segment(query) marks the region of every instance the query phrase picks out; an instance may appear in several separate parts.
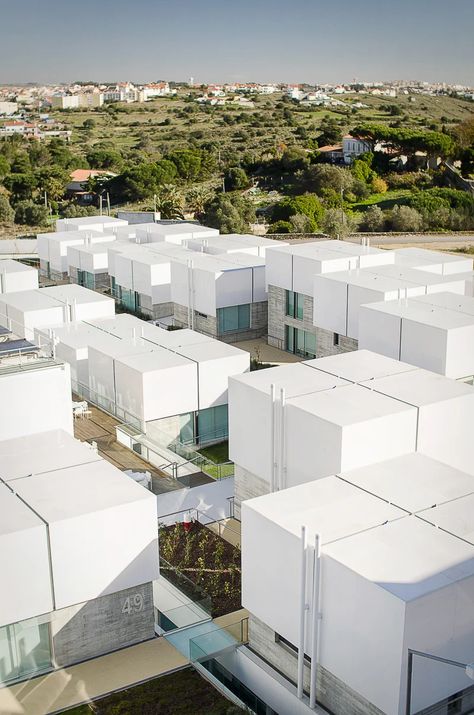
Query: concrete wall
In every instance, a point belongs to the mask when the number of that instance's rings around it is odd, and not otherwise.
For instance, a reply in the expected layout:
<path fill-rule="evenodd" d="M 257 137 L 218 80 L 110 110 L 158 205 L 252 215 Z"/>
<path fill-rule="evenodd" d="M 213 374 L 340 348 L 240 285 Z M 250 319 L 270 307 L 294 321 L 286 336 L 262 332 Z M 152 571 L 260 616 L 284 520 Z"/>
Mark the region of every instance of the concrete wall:
<path fill-rule="evenodd" d="M 304 296 L 303 315 L 303 320 L 295 319 L 286 315 L 286 290 L 276 286 L 268 285 L 268 344 L 285 350 L 285 325 L 301 329 L 316 336 L 316 358 L 357 350 L 357 340 L 339 334 L 338 346 L 334 344 L 334 332 L 313 325 L 313 298 L 307 295 Z"/>
<path fill-rule="evenodd" d="M 317 701 L 332 712 L 338 715 L 384 715 L 382 711 L 365 699 L 326 669 L 320 665 L 318 669 L 317 684 Z M 254 616 L 250 614 L 249 621 L 249 647 L 281 673 L 296 685 L 297 679 L 297 653 L 293 651 L 286 645 L 276 641 L 275 632 Z M 304 691 L 309 694 L 310 663 L 305 659 L 304 676 Z"/>
<path fill-rule="evenodd" d="M 152 583 L 147 583 L 142 585 L 121 591 L 84 603 L 57 611 L 52 614 L 51 629 L 55 661 L 58 666 L 65 666 L 110 652 L 154 637 L 154 616 Z"/>
<path fill-rule="evenodd" d="M 216 317 L 209 315 L 204 315 L 196 311 L 194 313 L 194 330 L 227 343 L 232 343 L 240 341 L 257 339 L 267 334 L 268 314 L 268 305 L 266 301 L 251 303 L 251 317 L 250 322 L 251 326 L 249 330 L 235 332 L 222 334 L 218 334 L 218 321 Z M 181 327 L 188 327 L 188 311 L 187 307 L 178 304 L 174 304 L 174 324 Z"/>
<path fill-rule="evenodd" d="M 269 493 L 269 485 L 267 481 L 255 475 L 236 464 L 235 463 L 234 472 L 234 515 L 236 519 L 240 520 L 241 516 L 241 503 L 246 500 Z"/>

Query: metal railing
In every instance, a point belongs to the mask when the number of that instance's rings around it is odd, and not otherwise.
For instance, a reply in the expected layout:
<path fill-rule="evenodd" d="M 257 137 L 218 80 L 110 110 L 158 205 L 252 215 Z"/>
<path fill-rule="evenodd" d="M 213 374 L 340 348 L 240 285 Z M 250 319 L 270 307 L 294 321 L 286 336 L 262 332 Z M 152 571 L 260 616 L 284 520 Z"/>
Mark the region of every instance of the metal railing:
<path fill-rule="evenodd" d="M 123 424 L 119 427 L 130 436 L 135 436 L 143 433 L 142 426 L 142 422 L 138 416 L 134 415 L 124 408 L 118 405 L 115 401 L 92 389 L 88 386 L 72 378 L 71 383 L 73 392 L 99 408 L 114 417 Z"/>
<path fill-rule="evenodd" d="M 197 522 L 211 530 L 219 536 L 239 548 L 241 543 L 241 533 L 240 529 L 228 521 L 234 516 L 225 517 L 218 519 L 214 519 L 196 508 L 191 508 L 173 512 L 160 516 L 158 520 L 160 526 L 168 526 L 184 521 L 185 514 L 192 521 Z"/>

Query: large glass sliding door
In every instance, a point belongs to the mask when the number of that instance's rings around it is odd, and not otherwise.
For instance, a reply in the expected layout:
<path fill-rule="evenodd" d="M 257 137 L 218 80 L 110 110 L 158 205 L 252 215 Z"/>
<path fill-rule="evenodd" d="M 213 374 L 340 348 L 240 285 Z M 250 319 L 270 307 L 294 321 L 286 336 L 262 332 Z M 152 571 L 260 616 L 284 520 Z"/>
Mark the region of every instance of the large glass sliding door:
<path fill-rule="evenodd" d="M 51 666 L 51 654 L 49 624 L 46 619 L 35 618 L 0 628 L 0 683 L 24 679 L 35 674 L 49 670 Z"/>
<path fill-rule="evenodd" d="M 285 325 L 285 348 L 287 351 L 299 356 L 312 358 L 316 357 L 316 336 L 310 332 L 291 326 Z"/>

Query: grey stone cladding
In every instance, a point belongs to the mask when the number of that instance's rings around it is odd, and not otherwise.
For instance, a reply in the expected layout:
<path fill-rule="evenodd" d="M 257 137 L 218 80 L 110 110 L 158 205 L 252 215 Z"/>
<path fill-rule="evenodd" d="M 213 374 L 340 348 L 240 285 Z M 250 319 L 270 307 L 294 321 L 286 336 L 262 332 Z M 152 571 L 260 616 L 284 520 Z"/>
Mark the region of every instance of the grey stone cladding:
<path fill-rule="evenodd" d="M 207 315 L 194 311 L 194 330 L 227 343 L 232 343 L 245 340 L 253 340 L 267 335 L 268 305 L 266 301 L 261 302 L 252 303 L 250 313 L 251 317 L 250 322 L 251 327 L 247 330 L 238 331 L 230 333 L 218 334 L 218 322 L 216 317 Z M 188 311 L 187 307 L 174 303 L 174 324 L 180 327 L 188 327 Z"/>
<path fill-rule="evenodd" d="M 235 463 L 234 470 L 234 517 L 240 521 L 241 517 L 241 503 L 246 500 L 269 493 L 269 485 L 267 481 L 246 470 Z"/>
<path fill-rule="evenodd" d="M 317 680 L 317 701 L 331 712 L 337 715 L 385 715 L 382 711 L 364 698 L 325 668 L 320 665 L 318 669 Z M 274 668 L 296 685 L 297 681 L 297 653 L 285 644 L 277 641 L 275 632 L 260 620 L 250 613 L 249 620 L 249 647 Z M 310 663 L 305 658 L 304 677 L 304 690 L 309 695 Z"/>
<path fill-rule="evenodd" d="M 292 326 L 306 331 L 316 336 L 316 358 L 357 350 L 357 340 L 340 335 L 338 337 L 338 344 L 335 345 L 335 334 L 331 331 L 313 326 L 313 298 L 305 295 L 303 305 L 303 320 L 296 319 L 286 315 L 286 290 L 269 284 L 268 291 L 268 344 L 275 347 L 285 350 L 285 325 Z"/>
<path fill-rule="evenodd" d="M 100 597 L 88 602 L 60 610 L 51 614 L 51 635 L 53 643 L 54 658 L 56 666 L 65 666 L 101 655 L 154 637 L 154 613 L 152 583 L 146 583 L 142 585 Z"/>

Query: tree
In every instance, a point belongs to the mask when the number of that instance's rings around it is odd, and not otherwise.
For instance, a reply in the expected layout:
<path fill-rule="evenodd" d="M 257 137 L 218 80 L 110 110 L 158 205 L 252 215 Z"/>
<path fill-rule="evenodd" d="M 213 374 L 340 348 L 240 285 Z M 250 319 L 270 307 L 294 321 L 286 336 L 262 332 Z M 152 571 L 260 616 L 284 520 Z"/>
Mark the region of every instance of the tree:
<path fill-rule="evenodd" d="M 89 130 L 93 129 L 96 125 L 96 123 L 94 119 L 92 118 L 87 118 L 83 123 L 83 125 L 82 125 L 85 130 Z"/>
<path fill-rule="evenodd" d="M 313 191 L 319 194 L 326 189 L 332 189 L 337 192 L 346 191 L 351 188 L 353 181 L 353 177 L 348 169 L 338 167 L 327 164 L 322 164 L 309 167 L 305 173 L 303 178 L 303 182 L 305 186 L 309 191 Z"/>
<path fill-rule="evenodd" d="M 203 186 L 197 186 L 190 190 L 187 196 L 187 205 L 194 214 L 195 217 L 200 218 L 204 211 L 205 205 L 211 200 L 212 196 L 211 191 Z"/>
<path fill-rule="evenodd" d="M 423 220 L 421 214 L 414 208 L 407 206 L 399 205 L 395 205 L 390 214 L 389 220 L 393 230 L 403 232 L 414 232 L 422 230 Z"/>
<path fill-rule="evenodd" d="M 32 198 L 34 192 L 37 187 L 37 181 L 34 175 L 30 173 L 24 174 L 17 173 L 19 174 L 11 174 L 6 177 L 4 181 L 4 185 L 12 194 L 14 201 L 17 201 Z"/>
<path fill-rule="evenodd" d="M 47 224 L 48 214 L 47 210 L 44 206 L 36 204 L 31 201 L 20 201 L 17 205 L 15 211 L 15 223 L 33 226 L 42 226 Z"/>
<path fill-rule="evenodd" d="M 5 223 L 9 223 L 13 222 L 14 216 L 14 212 L 8 200 L 7 196 L 0 194 L 0 222 Z"/>
<path fill-rule="evenodd" d="M 317 138 L 318 145 L 319 147 L 339 144 L 342 140 L 342 132 L 336 121 L 333 117 L 328 116 L 323 119 L 320 126 L 320 133 Z"/>
<path fill-rule="evenodd" d="M 96 169 L 115 169 L 119 170 L 123 164 L 122 156 L 116 151 L 112 149 L 98 148 L 99 149 L 94 149 L 87 153 L 86 158 L 91 168 Z"/>
<path fill-rule="evenodd" d="M 374 205 L 369 207 L 365 212 L 362 219 L 362 226 L 361 226 L 364 231 L 373 232 L 382 231 L 385 226 L 385 216 L 382 210 L 379 206 Z"/>
<path fill-rule="evenodd" d="M 224 175 L 224 179 L 225 185 L 227 191 L 243 190 L 249 187 L 251 183 L 244 169 L 237 167 L 231 167 L 225 171 Z"/>
<path fill-rule="evenodd" d="M 201 172 L 201 158 L 199 152 L 188 150 L 177 150 L 168 154 L 167 158 L 175 164 L 179 177 L 188 182 L 197 181 Z"/>
<path fill-rule="evenodd" d="M 184 200 L 182 195 L 174 185 L 165 185 L 159 189 L 157 196 L 157 209 L 160 213 L 163 219 L 183 219 Z"/>
<path fill-rule="evenodd" d="M 8 161 L 4 156 L 0 154 L 0 180 L 4 178 L 10 171 L 10 165 Z"/>
<path fill-rule="evenodd" d="M 251 202 L 245 197 L 236 193 L 222 193 L 215 196 L 211 201 L 206 204 L 203 219 L 205 224 L 212 227 L 217 228 L 223 233 L 247 233 L 250 228 L 249 224 L 255 221 L 255 210 Z"/>
<path fill-rule="evenodd" d="M 294 197 L 286 197 L 274 207 L 272 214 L 273 221 L 290 221 L 292 216 L 301 215 L 307 217 L 309 224 L 309 230 L 314 232 L 319 224 L 324 213 L 324 209 L 321 202 L 315 194 L 308 193 Z"/>
<path fill-rule="evenodd" d="M 347 213 L 338 209 L 328 209 L 324 215 L 322 223 L 323 231 L 332 238 L 343 238 L 352 234 L 357 229 L 358 223 L 358 219 L 355 215 Z"/>

